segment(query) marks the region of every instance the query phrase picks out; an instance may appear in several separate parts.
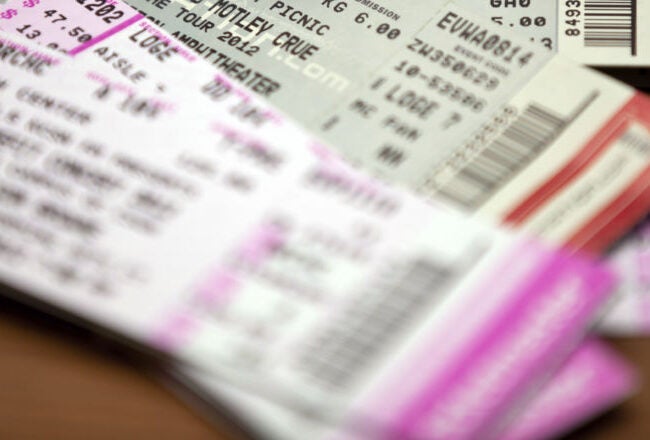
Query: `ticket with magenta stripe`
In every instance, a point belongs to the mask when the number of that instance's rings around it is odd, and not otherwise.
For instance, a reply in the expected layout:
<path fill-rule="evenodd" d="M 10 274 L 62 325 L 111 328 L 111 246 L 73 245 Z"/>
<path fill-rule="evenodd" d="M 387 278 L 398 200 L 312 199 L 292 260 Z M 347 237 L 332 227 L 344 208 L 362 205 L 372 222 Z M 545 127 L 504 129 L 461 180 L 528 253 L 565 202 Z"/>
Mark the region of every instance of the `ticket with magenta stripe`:
<path fill-rule="evenodd" d="M 520 409 L 512 414 L 510 423 L 494 432 L 495 438 L 514 440 L 531 440 L 557 437 L 571 430 L 581 421 L 591 419 L 594 415 L 607 410 L 625 396 L 636 386 L 637 378 L 627 365 L 619 359 L 617 355 L 597 340 L 591 339 L 582 345 L 579 351 L 555 374 L 554 378 L 524 411 Z M 183 371 L 173 371 L 173 380 L 190 389 L 203 403 L 216 409 L 228 405 L 232 416 L 244 423 L 252 434 L 278 440 L 330 438 L 344 440 L 360 440 L 368 437 L 343 426 L 331 426 L 289 410 L 268 400 L 236 388 L 206 374 L 187 369 Z M 486 432 L 480 438 L 490 438 Z M 386 433 L 378 433 L 374 438 L 380 437 Z"/>
<path fill-rule="evenodd" d="M 595 1 L 569 0 L 546 1 L 538 0 L 496 0 L 480 3 L 469 0 L 456 0 L 458 4 L 488 18 L 493 22 L 513 30 L 550 51 L 559 53 L 579 63 L 602 67 L 645 66 L 650 65 L 650 48 L 647 30 L 643 25 L 650 17 L 650 4 L 645 0 Z M 309 34 L 320 37 L 328 35 L 333 26 L 328 21 L 329 10 L 341 14 L 357 3 L 359 8 L 355 20 L 362 26 L 371 15 L 379 21 L 359 28 L 376 29 L 378 34 L 394 38 L 413 25 L 403 3 L 356 1 L 321 2 L 325 8 L 315 9 L 282 1 L 273 1 L 266 6 L 273 14 L 298 25 Z M 54 6 L 47 0 L 6 0 L 0 4 L 0 20 L 12 20 L 17 30 L 31 38 L 37 38 L 45 27 L 65 31 L 68 36 L 82 43 L 100 34 L 102 27 L 89 29 L 72 25 L 79 14 L 67 15 L 58 5 Z M 201 2 L 186 0 L 176 1 L 183 9 L 174 13 L 198 32 L 207 33 L 222 24 L 220 17 L 243 31 L 259 36 L 279 25 L 272 17 L 254 16 L 246 2 L 204 1 L 207 8 L 218 11 L 216 15 L 202 17 L 191 10 Z M 92 14 L 108 25 L 122 20 L 127 12 L 119 7 L 119 2 L 102 0 L 79 2 L 84 14 Z M 131 0 L 131 5 L 144 11 L 160 25 L 165 25 L 171 15 L 159 18 L 175 1 L 159 1 Z M 259 50 L 262 38 L 255 44 L 229 30 L 220 36 L 220 41 L 238 49 L 243 54 L 253 57 Z M 47 3 L 50 7 L 42 11 L 51 22 L 45 25 L 19 14 L 20 8 L 38 8 Z M 303 50 L 307 56 L 321 49 L 322 45 L 303 43 L 296 38 L 289 47 L 296 46 L 295 52 Z M 418 8 L 417 2 L 412 1 L 408 7 Z M 217 49 L 205 49 L 214 56 Z M 285 42 L 278 38 L 278 46 Z"/>
<path fill-rule="evenodd" d="M 650 219 L 646 218 L 646 220 L 636 227 L 611 254 L 610 263 L 619 276 L 620 281 L 617 291 L 617 299 L 612 309 L 606 316 L 602 324 L 603 330 L 615 334 L 650 334 Z"/>
<path fill-rule="evenodd" d="M 119 60 L 120 64 L 124 65 L 125 64 L 124 60 L 120 60 L 116 54 L 108 52 L 110 53 L 106 53 L 105 57 L 109 60 L 115 60 L 115 59 Z M 150 41 L 153 40 L 155 41 L 154 42 L 158 43 L 158 47 L 162 45 L 154 39 L 149 37 L 149 42 L 145 43 L 145 45 L 149 45 L 154 46 L 152 45 L 155 44 Z M 153 49 L 154 52 L 158 50 L 158 48 L 154 48 L 156 49 Z M 128 69 L 124 68 L 125 72 Z M 105 48 L 103 52 L 106 52 Z M 85 46 L 88 47 L 90 46 Z M 223 83 L 223 78 L 222 81 Z"/>
<path fill-rule="evenodd" d="M 304 144 L 265 123 L 258 133 L 246 133 L 222 124 L 232 118 L 228 108 L 209 102 L 197 109 L 198 95 L 187 102 L 171 93 L 140 93 L 118 75 L 112 77 L 93 64 L 61 62 L 55 55 L 3 36 L 2 111 L 4 187 L 2 260 L 0 265 L 3 281 L 39 300 L 211 370 L 240 387 L 253 388 L 288 407 L 310 408 L 326 420 L 348 419 L 355 426 L 379 426 L 412 436 L 432 428 L 464 437 L 490 426 L 495 413 L 504 411 L 553 366 L 560 363 L 578 343 L 612 284 L 610 273 L 594 263 L 470 221 L 383 184 Z M 478 376 L 491 375 L 480 392 L 492 398 L 489 408 L 466 392 Z M 446 426 L 428 427 L 429 416 L 453 407 L 455 415 Z M 377 395 L 398 393 L 402 410 L 375 405 Z M 396 389 L 394 383 L 417 363 L 410 387 Z M 341 353 L 349 342 L 363 347 L 361 360 Z M 397 287 L 403 292 L 407 282 L 415 283 L 401 297 L 392 294 Z M 329 341 L 327 350 L 313 350 L 324 340 Z M 432 359 L 428 355 L 433 348 L 441 357 Z M 373 313 L 386 307 L 387 317 Z M 445 333 L 452 321 L 453 336 Z M 488 282 L 499 273 L 499 283 Z"/>

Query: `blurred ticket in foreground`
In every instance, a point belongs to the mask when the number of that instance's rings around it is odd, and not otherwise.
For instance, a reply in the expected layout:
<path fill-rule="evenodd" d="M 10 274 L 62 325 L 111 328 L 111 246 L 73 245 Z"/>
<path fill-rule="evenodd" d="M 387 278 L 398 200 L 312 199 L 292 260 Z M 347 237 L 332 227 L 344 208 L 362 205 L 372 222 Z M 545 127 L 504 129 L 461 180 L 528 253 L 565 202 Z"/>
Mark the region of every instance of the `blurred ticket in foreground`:
<path fill-rule="evenodd" d="M 517 225 L 553 242 L 600 252 L 640 219 L 650 208 L 650 152 L 644 146 L 649 137 L 648 99 L 628 87 L 554 56 L 540 44 L 520 39 L 509 30 L 446 1 L 408 2 L 386 1 L 377 9 L 360 2 L 319 2 L 299 6 L 281 2 L 248 2 L 244 6 L 231 2 L 133 2 L 137 6 L 186 45 L 189 51 L 269 100 L 338 149 L 349 160 L 361 164 L 386 179 L 406 184 L 427 196 L 437 198 L 481 216 Z M 15 6 L 16 15 L 0 24 L 22 34 L 37 41 L 69 50 L 74 54 L 89 50 L 134 82 L 145 82 L 157 73 L 148 69 L 146 78 L 137 76 L 139 60 L 119 50 L 109 50 L 104 43 L 117 32 L 133 46 L 157 55 L 162 63 L 182 52 L 165 50 L 164 41 L 142 27 L 138 14 L 115 2 L 109 10 L 120 17 L 108 20 L 84 4 L 68 1 L 51 10 L 45 1 L 30 8 Z M 230 93 L 232 86 L 223 80 L 210 91 L 216 95 Z M 67 26 L 81 27 L 86 34 L 71 37 Z"/>
<path fill-rule="evenodd" d="M 650 334 L 650 217 L 643 222 L 623 241 L 620 247 L 616 249 L 611 258 L 612 266 L 618 271 L 621 282 L 618 288 L 617 300 L 614 307 L 603 322 L 603 326 L 608 332 L 624 334 Z"/>
<path fill-rule="evenodd" d="M 248 115 L 247 122 L 263 120 L 268 113 L 251 104 L 249 96 L 236 88 L 222 77 L 217 78 L 213 85 L 209 86 L 214 77 L 201 63 L 193 63 L 193 71 L 202 72 L 194 77 L 182 62 L 190 62 L 195 58 L 173 44 L 156 30 L 142 21 L 138 15 L 116 2 L 111 10 L 124 22 L 118 22 L 113 19 L 105 21 L 101 15 L 96 15 L 74 2 L 58 3 L 57 10 L 50 9 L 43 5 L 26 8 L 25 12 L 36 13 L 43 20 L 48 17 L 54 17 L 58 25 L 45 28 L 43 23 L 39 23 L 44 30 L 29 36 L 50 45 L 71 50 L 76 54 L 94 56 L 101 60 L 110 69 L 115 69 L 116 73 L 139 86 L 146 85 L 153 90 L 162 90 L 177 87 L 179 80 L 187 80 L 189 88 L 201 89 L 201 95 L 210 94 L 214 99 L 232 101 L 233 95 L 241 97 L 242 104 L 230 106 L 231 114 L 235 109 L 239 115 Z M 72 21 L 76 24 L 82 23 L 92 33 L 78 41 L 66 32 L 60 34 L 58 24 Z M 608 403 L 620 399 L 621 395 L 609 399 Z M 588 393 L 594 390 L 588 388 L 583 393 Z"/>
<path fill-rule="evenodd" d="M 535 400 L 533 404 L 526 406 L 525 412 L 517 411 L 512 414 L 514 421 L 505 431 L 497 431 L 495 438 L 506 440 L 537 440 L 557 437 L 571 430 L 578 421 L 588 419 L 608 409 L 619 399 L 627 394 L 636 381 L 634 373 L 608 348 L 596 340 L 588 340 L 554 377 L 553 380 Z M 272 402 L 249 393 L 245 393 L 208 375 L 187 370 L 182 371 L 171 372 L 175 380 L 187 387 L 206 404 L 213 408 L 221 408 L 225 402 L 231 406 L 229 413 L 246 424 L 254 437 L 283 440 L 329 438 L 347 440 L 367 438 L 343 427 L 334 427 L 321 423 L 317 420 L 286 409 Z M 485 432 L 480 438 L 490 438 Z M 375 438 L 388 438 L 379 434 Z"/>
<path fill-rule="evenodd" d="M 650 32 L 647 25 L 650 20 L 650 1 L 645 0 L 494 0 L 479 2 L 468 0 L 457 0 L 458 3 L 487 15 L 495 22 L 515 30 L 550 49 L 581 63 L 596 66 L 650 66 Z"/>
<path fill-rule="evenodd" d="M 51 53 L 2 37 L 0 123 L 3 160 L 0 273 L 4 282 L 22 292 L 18 297 L 42 302 L 142 344 L 174 355 L 214 372 L 232 383 L 328 421 L 345 422 L 361 430 L 379 427 L 406 436 L 435 435 L 464 438 L 491 431 L 500 414 L 508 411 L 575 348 L 612 287 L 612 275 L 598 264 L 468 220 L 384 185 L 348 167 L 316 145 L 309 149 L 305 137 L 268 124 L 256 132 L 243 133 L 222 124 L 231 118 L 225 108 L 200 106 L 196 98 L 143 94 L 118 77 L 108 77 L 93 64 L 63 63 Z"/>

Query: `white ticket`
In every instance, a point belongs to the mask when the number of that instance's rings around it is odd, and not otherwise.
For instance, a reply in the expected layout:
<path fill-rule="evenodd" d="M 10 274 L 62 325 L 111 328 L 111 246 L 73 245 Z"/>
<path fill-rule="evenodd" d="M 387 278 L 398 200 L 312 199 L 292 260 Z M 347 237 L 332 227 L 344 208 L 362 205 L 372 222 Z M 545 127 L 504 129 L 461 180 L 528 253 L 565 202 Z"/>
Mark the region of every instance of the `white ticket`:
<path fill-rule="evenodd" d="M 388 188 L 329 157 L 312 153 L 298 132 L 291 139 L 268 123 L 252 138 L 219 122 L 232 119 L 228 106 L 197 106 L 200 100 L 175 100 L 173 94 L 154 96 L 140 93 L 119 77 L 108 77 L 92 64 L 66 65 L 50 54 L 3 37 L 0 57 L 3 189 L 2 255 L 0 265 L 3 280 L 39 299 L 140 342 L 193 361 L 242 386 L 246 384 L 288 406 L 311 409 L 328 421 L 345 419 L 357 426 L 382 426 L 408 434 L 451 431 L 459 439 L 489 428 L 496 414 L 504 411 L 576 346 L 611 285 L 611 276 L 594 264 L 482 226 Z M 453 407 L 456 415 L 444 426 L 429 426 L 435 415 Z M 400 409 L 373 404 L 383 392 L 397 397 Z M 346 354 L 349 344 L 361 344 L 362 359 Z M 412 387 L 402 388 L 404 371 L 412 372 L 417 364 L 417 374 L 411 374 Z M 492 378 L 476 395 L 475 380 L 487 374 Z M 327 340 L 328 350 L 313 350 Z M 431 349 L 441 357 L 429 359 Z"/>

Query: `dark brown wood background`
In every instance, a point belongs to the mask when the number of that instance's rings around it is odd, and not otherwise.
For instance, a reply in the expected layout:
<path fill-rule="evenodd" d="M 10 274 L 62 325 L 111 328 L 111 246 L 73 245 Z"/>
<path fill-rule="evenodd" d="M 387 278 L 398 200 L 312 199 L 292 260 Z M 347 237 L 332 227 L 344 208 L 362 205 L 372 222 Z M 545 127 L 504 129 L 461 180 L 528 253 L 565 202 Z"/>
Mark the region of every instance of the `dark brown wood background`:
<path fill-rule="evenodd" d="M 167 439 L 241 439 L 241 435 L 225 421 L 208 421 L 183 403 L 147 374 L 140 363 L 111 345 L 82 330 L 8 300 L 0 299 L 0 439 L 142 439 L 146 438 Z M 570 439 L 588 439 L 609 440 L 650 438 L 650 386 L 645 386 L 640 393 L 613 411 L 571 435 Z M 615 339 L 613 343 L 621 353 L 636 365 L 646 383 L 650 383 L 650 339 Z"/>

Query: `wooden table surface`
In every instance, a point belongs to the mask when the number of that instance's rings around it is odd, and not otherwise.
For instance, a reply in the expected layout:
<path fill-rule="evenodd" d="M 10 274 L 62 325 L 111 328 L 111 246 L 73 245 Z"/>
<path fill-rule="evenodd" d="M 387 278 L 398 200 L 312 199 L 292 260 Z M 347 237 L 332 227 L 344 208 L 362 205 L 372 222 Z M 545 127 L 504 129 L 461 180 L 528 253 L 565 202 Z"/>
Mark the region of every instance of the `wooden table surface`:
<path fill-rule="evenodd" d="M 227 423 L 207 422 L 144 372 L 140 365 L 128 356 L 86 332 L 4 299 L 0 299 L 0 411 L 0 439 L 179 439 L 242 439 Z M 634 397 L 615 410 L 572 435 L 570 439 L 588 439 L 609 440 L 650 438 L 650 386 L 646 386 Z M 650 385 L 650 339 L 617 339 L 614 344 L 622 354 L 635 363 L 646 382 Z"/>

